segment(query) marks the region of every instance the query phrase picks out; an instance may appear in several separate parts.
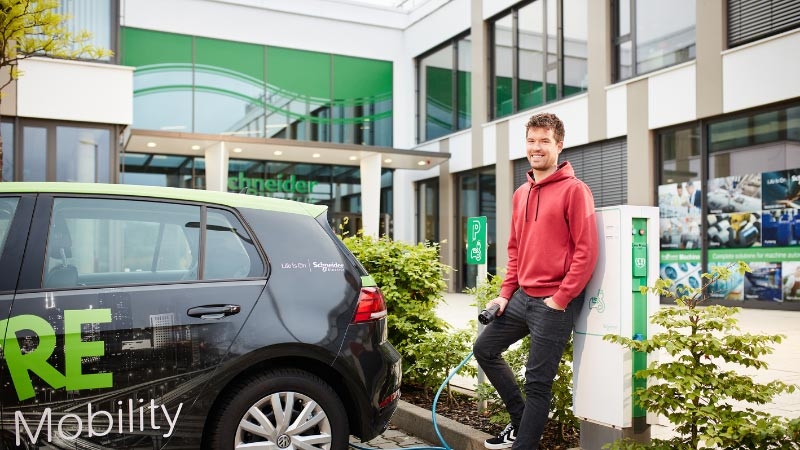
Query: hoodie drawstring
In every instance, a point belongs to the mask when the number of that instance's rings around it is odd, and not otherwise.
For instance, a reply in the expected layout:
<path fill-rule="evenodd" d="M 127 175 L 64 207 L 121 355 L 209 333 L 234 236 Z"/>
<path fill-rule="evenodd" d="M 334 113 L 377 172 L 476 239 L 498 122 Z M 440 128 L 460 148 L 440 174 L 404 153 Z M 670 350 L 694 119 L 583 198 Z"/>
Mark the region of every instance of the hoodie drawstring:
<path fill-rule="evenodd" d="M 529 186 L 529 191 L 526 200 L 525 217 L 525 221 L 528 222 L 528 211 L 529 201 L 533 185 L 531 183 Z M 540 200 L 541 188 L 537 188 L 537 205 L 535 213 L 535 221 L 538 221 L 538 216 L 539 206 Z"/>

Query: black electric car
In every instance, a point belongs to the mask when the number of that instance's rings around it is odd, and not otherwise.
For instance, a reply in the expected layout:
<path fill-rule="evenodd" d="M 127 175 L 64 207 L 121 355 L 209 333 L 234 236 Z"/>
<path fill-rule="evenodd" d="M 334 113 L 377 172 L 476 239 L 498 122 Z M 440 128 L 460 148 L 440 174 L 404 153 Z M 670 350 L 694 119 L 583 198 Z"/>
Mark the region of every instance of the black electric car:
<path fill-rule="evenodd" d="M 263 197 L 184 189 L 102 184 L 0 182 L 0 448 L 123 449 L 347 448 L 350 434 L 367 441 L 385 430 L 399 400 L 401 357 L 387 340 L 385 303 L 379 287 L 328 226 L 326 207 Z"/>

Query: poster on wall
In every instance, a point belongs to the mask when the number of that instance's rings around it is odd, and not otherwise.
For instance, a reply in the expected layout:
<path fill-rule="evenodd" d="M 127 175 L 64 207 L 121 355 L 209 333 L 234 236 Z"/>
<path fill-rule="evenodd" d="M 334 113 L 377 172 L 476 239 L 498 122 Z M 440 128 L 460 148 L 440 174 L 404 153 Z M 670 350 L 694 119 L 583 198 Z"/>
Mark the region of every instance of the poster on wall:
<path fill-rule="evenodd" d="M 713 299 L 735 301 L 800 302 L 800 169 L 785 170 L 708 179 L 706 202 L 706 226 L 705 233 L 709 270 L 715 266 L 726 266 L 741 261 L 748 264 L 752 271 L 742 275 L 736 274 L 728 280 L 714 282 L 708 291 Z M 661 277 L 673 281 L 673 291 L 681 286 L 693 286 L 692 279 L 699 279 L 701 255 L 699 238 L 696 247 L 692 239 L 695 221 L 700 230 L 699 206 L 695 206 L 688 185 L 684 183 L 659 186 L 659 206 L 661 210 Z"/>
<path fill-rule="evenodd" d="M 734 176 L 712 179 L 708 180 L 708 193 L 707 198 L 708 214 L 730 213 L 737 212 L 759 212 L 762 210 L 761 193 L 761 174 L 749 174 L 741 176 Z"/>
<path fill-rule="evenodd" d="M 659 186 L 660 242 L 660 249 L 700 249 L 701 227 L 701 219 L 699 205 L 700 192 L 692 182 L 676 183 Z"/>
<path fill-rule="evenodd" d="M 787 170 L 768 172 L 763 172 L 762 177 L 763 183 L 762 188 L 763 210 L 782 209 L 800 209 L 800 169 L 791 169 Z"/>

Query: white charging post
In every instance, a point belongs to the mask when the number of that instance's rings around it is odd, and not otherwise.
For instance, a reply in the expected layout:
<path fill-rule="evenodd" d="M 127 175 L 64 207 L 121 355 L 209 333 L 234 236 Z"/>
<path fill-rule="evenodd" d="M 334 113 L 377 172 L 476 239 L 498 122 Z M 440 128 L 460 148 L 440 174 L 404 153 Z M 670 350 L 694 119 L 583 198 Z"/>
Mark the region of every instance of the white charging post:
<path fill-rule="evenodd" d="M 646 380 L 634 379 L 633 374 L 647 365 L 656 356 L 631 351 L 619 345 L 602 340 L 604 335 L 613 334 L 638 339 L 646 339 L 653 334 L 654 328 L 649 319 L 660 306 L 658 295 L 640 292 L 640 287 L 654 285 L 659 273 L 659 216 L 657 207 L 623 205 L 596 209 L 599 239 L 599 257 L 593 276 L 586 288 L 586 301 L 577 321 L 574 334 L 573 375 L 574 414 L 581 420 L 580 439 L 581 450 L 600 450 L 603 445 L 622 438 L 630 438 L 640 442 L 650 442 L 650 424 L 655 423 L 656 416 L 649 417 L 646 411 L 634 404 L 633 390 L 646 385 Z"/>

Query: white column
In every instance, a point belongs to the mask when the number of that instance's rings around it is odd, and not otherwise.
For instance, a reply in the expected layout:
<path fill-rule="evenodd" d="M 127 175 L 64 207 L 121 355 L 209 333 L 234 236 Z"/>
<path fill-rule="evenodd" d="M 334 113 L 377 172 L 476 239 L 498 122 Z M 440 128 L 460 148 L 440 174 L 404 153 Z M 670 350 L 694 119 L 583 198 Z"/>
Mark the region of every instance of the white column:
<path fill-rule="evenodd" d="M 87 182 L 92 183 L 96 182 L 97 154 L 97 144 L 94 135 L 90 132 L 83 132 L 79 137 L 78 143 L 76 147 L 75 161 L 72 163 L 76 165 L 74 174 L 69 174 L 69 176 L 78 182 Z M 7 149 L 11 150 L 10 145 Z"/>
<path fill-rule="evenodd" d="M 378 237 L 380 232 L 379 227 L 380 203 L 381 179 L 381 154 L 372 154 L 362 158 L 360 162 L 362 218 L 363 234 Z"/>
<path fill-rule="evenodd" d="M 411 177 L 410 170 L 399 169 L 394 171 L 393 182 L 393 208 L 394 240 L 412 243 L 416 243 L 416 228 L 415 217 L 417 209 L 414 194 L 414 183 Z"/>
<path fill-rule="evenodd" d="M 227 192 L 228 178 L 228 167 L 229 153 L 224 142 L 220 142 L 216 145 L 213 145 L 206 148 L 205 153 L 206 190 Z"/>

